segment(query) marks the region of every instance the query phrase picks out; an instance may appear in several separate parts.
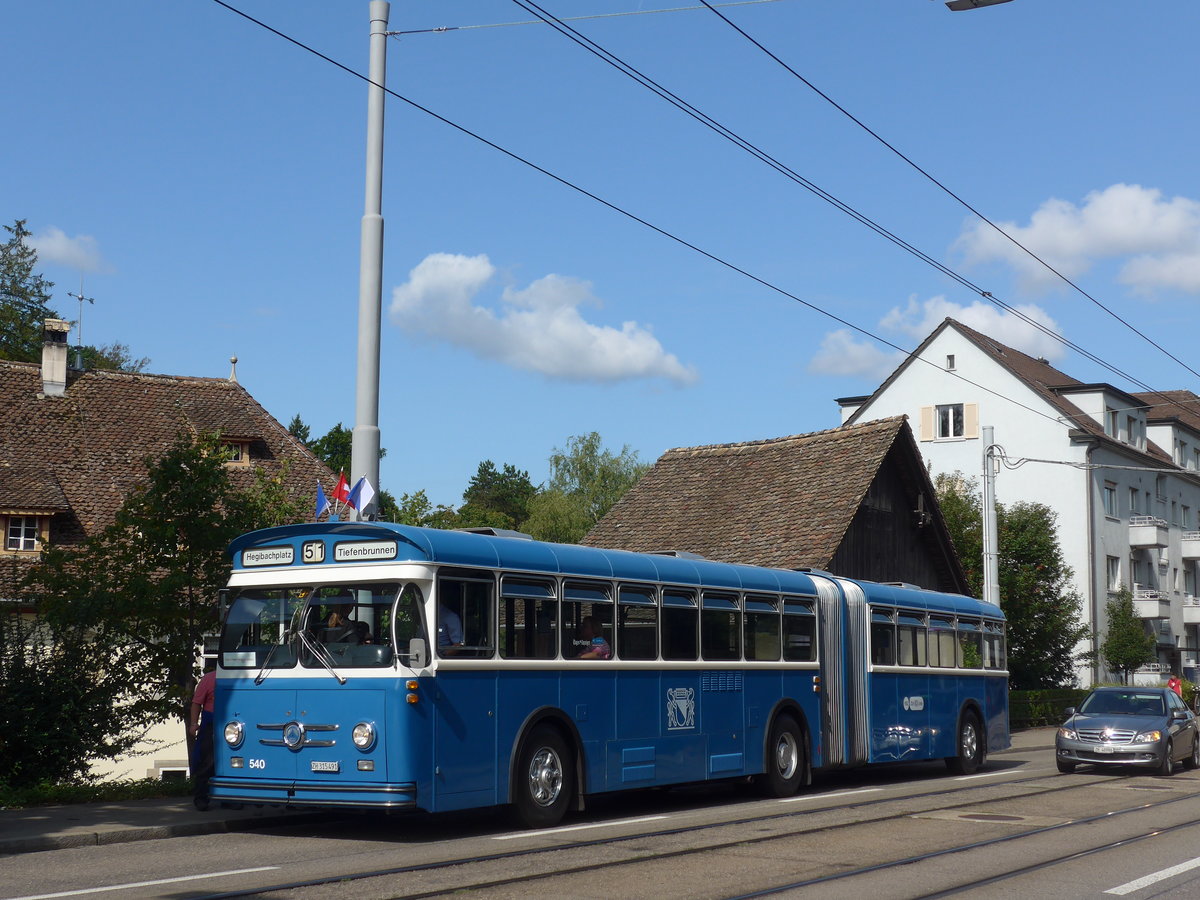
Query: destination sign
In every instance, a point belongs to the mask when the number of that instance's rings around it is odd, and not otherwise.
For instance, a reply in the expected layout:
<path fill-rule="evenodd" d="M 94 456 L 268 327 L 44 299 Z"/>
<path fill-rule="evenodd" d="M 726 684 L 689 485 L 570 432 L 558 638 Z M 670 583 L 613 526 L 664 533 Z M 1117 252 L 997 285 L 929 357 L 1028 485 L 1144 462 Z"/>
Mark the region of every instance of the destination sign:
<path fill-rule="evenodd" d="M 290 546 L 277 546 L 243 550 L 242 555 L 242 566 L 247 567 L 255 567 L 285 565 L 291 565 L 294 561 L 294 548 Z"/>
<path fill-rule="evenodd" d="M 345 542 L 334 544 L 334 561 L 341 562 L 370 561 L 395 559 L 398 551 L 396 541 L 361 541 L 357 542 Z"/>

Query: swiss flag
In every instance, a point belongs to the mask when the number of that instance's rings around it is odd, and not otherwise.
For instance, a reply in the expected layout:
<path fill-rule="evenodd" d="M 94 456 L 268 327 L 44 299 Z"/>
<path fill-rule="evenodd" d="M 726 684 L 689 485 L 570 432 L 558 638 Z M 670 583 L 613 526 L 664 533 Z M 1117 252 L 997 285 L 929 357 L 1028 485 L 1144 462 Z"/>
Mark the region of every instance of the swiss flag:
<path fill-rule="evenodd" d="M 344 473 L 339 473 L 339 478 L 335 488 L 332 494 L 334 500 L 343 504 L 347 502 L 349 498 L 349 485 Z"/>

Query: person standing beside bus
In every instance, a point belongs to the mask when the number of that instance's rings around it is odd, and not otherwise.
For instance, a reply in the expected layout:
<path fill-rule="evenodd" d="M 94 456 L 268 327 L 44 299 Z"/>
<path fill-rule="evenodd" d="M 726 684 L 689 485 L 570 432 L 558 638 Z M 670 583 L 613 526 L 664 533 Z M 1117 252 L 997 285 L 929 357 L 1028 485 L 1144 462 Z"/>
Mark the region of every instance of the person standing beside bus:
<path fill-rule="evenodd" d="M 209 808 L 208 784 L 214 770 L 214 744 L 213 721 L 216 672 L 212 661 L 206 661 L 205 671 L 197 684 L 189 709 L 187 733 L 192 740 L 190 765 L 193 779 L 193 801 L 196 808 L 203 811 Z"/>

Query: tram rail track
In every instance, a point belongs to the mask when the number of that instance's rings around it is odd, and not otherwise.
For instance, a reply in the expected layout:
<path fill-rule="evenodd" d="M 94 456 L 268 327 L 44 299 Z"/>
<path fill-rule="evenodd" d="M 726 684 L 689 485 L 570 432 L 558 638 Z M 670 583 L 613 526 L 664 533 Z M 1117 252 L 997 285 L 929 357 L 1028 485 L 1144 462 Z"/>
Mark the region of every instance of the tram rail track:
<path fill-rule="evenodd" d="M 1102 774 L 1088 779 L 1064 779 L 1053 773 L 996 781 L 955 785 L 889 797 L 845 795 L 845 802 L 741 816 L 725 820 L 688 824 L 522 848 L 487 854 L 465 855 L 438 860 L 290 882 L 252 889 L 210 895 L 204 900 L 219 900 L 293 891 L 356 880 L 434 874 L 446 870 L 559 855 L 568 865 L 555 865 L 518 876 L 469 878 L 464 881 L 386 894 L 391 897 L 415 900 L 466 890 L 487 890 L 537 882 L 566 875 L 581 875 L 626 866 L 796 838 L 903 820 L 936 810 L 946 811 L 1085 789 L 1095 784 L 1120 785 L 1139 776 Z M 809 820 L 800 826 L 755 836 L 740 835 L 730 840 L 707 841 L 701 846 L 634 854 L 618 860 L 588 862 L 573 858 L 601 848 L 641 841 L 664 841 L 681 836 L 800 819 Z M 990 841 L 968 843 L 918 856 L 806 880 L 740 896 L 764 896 L 831 881 L 988 845 L 1010 841 L 1097 820 L 1098 816 L 1022 830 Z M 870 807 L 878 810 L 899 805 L 895 812 L 843 822 L 828 822 L 829 816 Z M 1104 815 L 1119 815 L 1178 802 L 1190 795 L 1134 805 Z M 960 802 L 945 804 L 929 802 L 953 794 L 969 795 Z M 979 797 L 981 792 L 1001 792 L 999 796 Z M 1011 790 L 1032 784 L 1033 790 Z M 807 795 L 819 804 L 821 795 Z"/>

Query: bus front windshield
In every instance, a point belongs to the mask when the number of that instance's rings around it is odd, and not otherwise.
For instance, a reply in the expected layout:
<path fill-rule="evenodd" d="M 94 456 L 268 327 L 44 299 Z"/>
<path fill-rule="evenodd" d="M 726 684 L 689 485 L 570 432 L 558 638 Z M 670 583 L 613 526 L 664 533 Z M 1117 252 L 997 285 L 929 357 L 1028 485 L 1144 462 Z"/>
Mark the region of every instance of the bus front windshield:
<path fill-rule="evenodd" d="M 225 669 L 269 669 L 337 667 L 354 668 L 391 666 L 396 659 L 408 663 L 412 640 L 426 637 L 421 612 L 422 595 L 417 585 L 386 582 L 280 587 L 255 587 L 242 589 L 232 600 L 220 641 L 220 664 Z"/>

